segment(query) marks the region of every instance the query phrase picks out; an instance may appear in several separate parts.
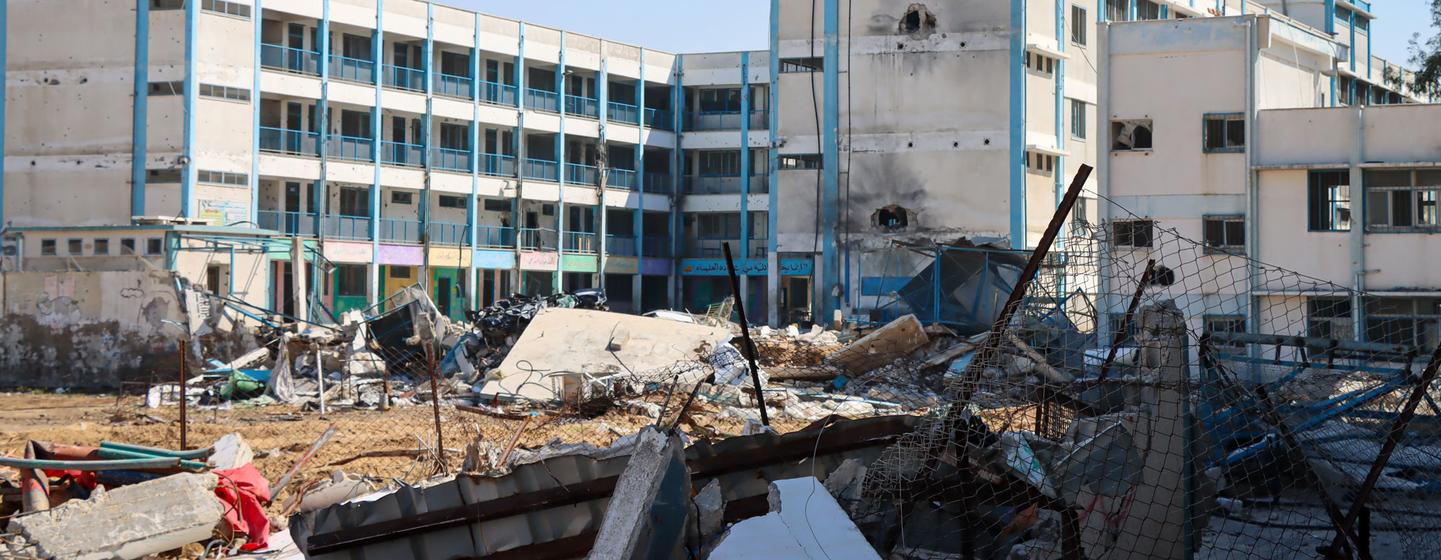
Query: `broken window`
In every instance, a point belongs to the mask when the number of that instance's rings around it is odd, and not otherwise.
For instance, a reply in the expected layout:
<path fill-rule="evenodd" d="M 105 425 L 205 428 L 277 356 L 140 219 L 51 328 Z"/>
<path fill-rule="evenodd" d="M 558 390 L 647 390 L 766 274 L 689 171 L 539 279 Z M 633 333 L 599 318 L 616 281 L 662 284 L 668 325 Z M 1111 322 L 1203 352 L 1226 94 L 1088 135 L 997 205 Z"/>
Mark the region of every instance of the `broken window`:
<path fill-rule="evenodd" d="M 792 154 L 779 156 L 778 161 L 779 170 L 815 170 L 822 169 L 822 156 L 819 154 Z"/>
<path fill-rule="evenodd" d="M 483 199 L 483 208 L 485 211 L 498 212 L 504 212 L 509 213 L 512 209 L 511 200 L 493 199 Z"/>
<path fill-rule="evenodd" d="M 136 255 L 136 246 L 135 239 L 131 238 L 123 238 L 120 242 L 120 254 L 125 255 Z"/>
<path fill-rule="evenodd" d="M 797 58 L 783 58 L 780 62 L 779 73 L 796 73 L 819 72 L 824 70 L 823 58 L 819 57 L 801 57 Z"/>
<path fill-rule="evenodd" d="M 1364 311 L 1365 339 L 1370 342 L 1403 345 L 1431 349 L 1441 343 L 1441 298 L 1423 297 L 1367 297 L 1364 301 Z"/>
<path fill-rule="evenodd" d="M 336 295 L 343 297 L 362 297 L 366 295 L 367 285 L 367 266 L 360 264 L 337 264 L 334 272 L 336 279 Z"/>
<path fill-rule="evenodd" d="M 1112 151 L 1152 150 L 1152 121 L 1148 119 L 1139 119 L 1137 120 L 1120 120 L 1112 122 Z"/>
<path fill-rule="evenodd" d="M 1206 333 L 1213 333 L 1238 334 L 1246 332 L 1246 318 L 1242 315 L 1204 315 L 1203 320 Z M 1244 344 L 1239 344 L 1231 343 L 1223 346 L 1235 348 L 1244 346 Z"/>
<path fill-rule="evenodd" d="M 1205 253 L 1211 253 L 1245 254 L 1245 221 L 1243 216 L 1203 216 L 1203 231 L 1205 243 Z"/>
<path fill-rule="evenodd" d="M 410 279 L 412 275 L 411 269 L 408 267 L 390 266 L 388 269 L 388 277 L 394 279 Z"/>
<path fill-rule="evenodd" d="M 72 256 L 79 256 L 83 254 L 83 241 L 79 239 L 69 239 L 67 242 L 68 254 Z"/>
<path fill-rule="evenodd" d="M 1083 47 L 1087 45 L 1089 20 L 1086 8 L 1074 4 L 1071 8 L 1070 39 L 1072 43 Z"/>
<path fill-rule="evenodd" d="M 1413 231 L 1430 232 L 1441 228 L 1441 217 L 1438 213 L 1438 205 L 1441 201 L 1441 170 L 1375 170 L 1366 172 L 1365 177 L 1367 225 L 1368 229 L 1382 231 Z"/>
<path fill-rule="evenodd" d="M 898 26 L 898 33 L 915 36 L 923 36 L 933 34 L 937 21 L 935 15 L 929 12 L 924 4 L 914 3 L 908 7 L 906 12 L 900 19 Z"/>
<path fill-rule="evenodd" d="M 1307 336 L 1343 340 L 1350 340 L 1354 338 L 1352 314 L 1352 303 L 1349 298 L 1341 297 L 1314 297 L 1307 300 Z"/>
<path fill-rule="evenodd" d="M 109 255 L 109 239 L 99 238 L 94 240 L 93 239 L 92 254 L 98 256 L 104 256 Z"/>
<path fill-rule="evenodd" d="M 1139 248 L 1152 246 L 1153 240 L 1153 230 L 1154 222 L 1150 220 L 1128 220 L 1124 221 L 1117 221 L 1112 223 L 1112 244 L 1117 247 L 1132 247 Z"/>
<path fill-rule="evenodd" d="M 184 0 L 150 0 L 151 10 L 178 10 L 184 8 Z"/>
<path fill-rule="evenodd" d="M 152 169 L 147 171 L 147 181 L 151 183 L 180 183 L 180 169 Z"/>
<path fill-rule="evenodd" d="M 1245 147 L 1245 125 L 1244 114 L 1237 113 L 1227 114 L 1208 114 L 1203 117 L 1204 121 L 1203 134 L 1204 152 L 1211 153 L 1242 152 Z"/>
<path fill-rule="evenodd" d="M 413 204 L 413 193 L 397 191 L 391 191 L 391 203 L 401 205 L 409 205 Z"/>
<path fill-rule="evenodd" d="M 56 255 L 56 240 L 52 239 L 41 240 L 40 251 L 41 255 L 46 256 L 52 256 Z"/>
<path fill-rule="evenodd" d="M 466 197 L 446 195 L 439 195 L 438 200 L 438 207 L 445 208 L 465 209 L 468 207 Z"/>
<path fill-rule="evenodd" d="M 1127 21 L 1129 18 L 1128 0 L 1106 0 L 1106 17 L 1107 21 Z"/>
<path fill-rule="evenodd" d="M 1310 171 L 1308 179 L 1308 230 L 1313 231 L 1349 231 L 1351 226 L 1351 197 L 1349 172 L 1344 170 L 1329 170 L 1325 171 Z"/>
<path fill-rule="evenodd" d="M 1147 0 L 1136 0 L 1135 6 L 1136 10 L 1136 20 L 1158 20 L 1162 19 L 1161 14 L 1161 6 L 1157 3 Z"/>
<path fill-rule="evenodd" d="M 213 294 L 217 294 L 221 292 L 221 266 L 212 264 L 207 266 L 205 286 L 207 291 Z"/>
<path fill-rule="evenodd" d="M 151 238 L 146 240 L 146 251 L 147 255 L 160 255 L 162 252 L 162 240 L 159 238 Z"/>
<path fill-rule="evenodd" d="M 909 225 L 910 212 L 906 209 L 896 205 L 892 205 L 877 210 L 874 216 L 875 226 L 885 231 L 901 231 L 906 229 Z"/>
<path fill-rule="evenodd" d="M 249 19 L 251 12 L 251 6 L 235 2 L 224 0 L 202 0 L 201 9 L 207 11 L 220 14 L 242 18 Z"/>
<path fill-rule="evenodd" d="M 1069 100 L 1070 108 L 1070 131 L 1073 138 L 1080 140 L 1086 139 L 1087 135 L 1087 128 L 1086 103 L 1080 100 L 1073 99 Z"/>
<path fill-rule="evenodd" d="M 148 95 L 157 96 L 184 95 L 184 81 L 166 81 L 164 82 L 149 82 L 147 86 L 147 91 Z"/>

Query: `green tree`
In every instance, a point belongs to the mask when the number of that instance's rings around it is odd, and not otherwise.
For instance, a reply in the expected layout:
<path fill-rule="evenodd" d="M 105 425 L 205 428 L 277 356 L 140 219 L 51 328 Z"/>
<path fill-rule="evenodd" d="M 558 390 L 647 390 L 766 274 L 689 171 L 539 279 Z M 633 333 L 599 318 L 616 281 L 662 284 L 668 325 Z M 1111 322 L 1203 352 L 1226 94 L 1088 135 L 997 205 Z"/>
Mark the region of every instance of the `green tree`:
<path fill-rule="evenodd" d="M 1432 26 L 1437 32 L 1428 39 L 1423 41 L 1419 32 L 1410 40 L 1410 63 L 1416 70 L 1411 87 L 1418 93 L 1435 97 L 1441 94 L 1441 0 L 1431 0 L 1430 11 Z M 1390 79 L 1394 83 L 1400 80 L 1399 75 Z"/>

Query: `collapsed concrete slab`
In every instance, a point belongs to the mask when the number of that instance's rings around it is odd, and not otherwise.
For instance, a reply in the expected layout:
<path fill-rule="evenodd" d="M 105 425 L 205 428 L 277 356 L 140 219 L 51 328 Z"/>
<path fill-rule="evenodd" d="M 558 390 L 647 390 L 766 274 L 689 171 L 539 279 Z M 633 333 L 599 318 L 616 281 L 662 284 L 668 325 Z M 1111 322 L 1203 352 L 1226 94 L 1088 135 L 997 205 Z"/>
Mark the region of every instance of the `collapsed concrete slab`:
<path fill-rule="evenodd" d="M 881 558 L 821 483 L 813 476 L 771 482 L 769 495 L 770 513 L 742 521 L 731 528 L 708 557 L 712 560 L 806 559 L 817 560 L 877 560 Z"/>
<path fill-rule="evenodd" d="M 826 357 L 824 361 L 826 365 L 840 368 L 852 373 L 863 373 L 910 353 L 930 342 L 929 338 L 919 320 L 913 315 L 905 315 L 872 332 Z"/>
<path fill-rule="evenodd" d="M 36 554 L 43 558 L 90 559 L 130 559 L 175 549 L 210 537 L 222 518 L 224 507 L 214 494 L 218 478 L 212 474 L 177 474 L 96 494 L 87 500 L 74 500 L 45 511 L 12 519 L 9 529 L 35 545 Z"/>
<path fill-rule="evenodd" d="M 593 546 L 587 558 L 596 560 L 662 558 L 684 558 L 685 533 L 690 526 L 690 478 L 685 463 L 684 444 L 677 433 L 665 434 L 653 428 L 647 428 L 638 434 L 629 462 L 617 481 Z"/>

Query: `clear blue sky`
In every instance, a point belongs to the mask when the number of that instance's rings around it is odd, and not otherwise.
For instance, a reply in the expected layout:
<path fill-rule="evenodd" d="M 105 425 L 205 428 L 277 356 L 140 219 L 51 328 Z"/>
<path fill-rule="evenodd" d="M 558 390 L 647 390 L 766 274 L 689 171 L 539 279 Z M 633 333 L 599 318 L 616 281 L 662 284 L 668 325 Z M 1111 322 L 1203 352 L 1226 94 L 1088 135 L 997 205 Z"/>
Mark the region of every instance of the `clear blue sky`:
<path fill-rule="evenodd" d="M 437 0 L 443 3 L 483 12 L 671 52 L 701 52 L 766 49 L 770 0 Z M 1413 34 L 1420 31 L 1426 38 L 1437 31 L 1430 26 L 1429 0 L 1372 0 L 1372 7 L 1378 19 L 1373 25 L 1373 54 L 1403 65 L 1409 59 L 1408 44 Z"/>

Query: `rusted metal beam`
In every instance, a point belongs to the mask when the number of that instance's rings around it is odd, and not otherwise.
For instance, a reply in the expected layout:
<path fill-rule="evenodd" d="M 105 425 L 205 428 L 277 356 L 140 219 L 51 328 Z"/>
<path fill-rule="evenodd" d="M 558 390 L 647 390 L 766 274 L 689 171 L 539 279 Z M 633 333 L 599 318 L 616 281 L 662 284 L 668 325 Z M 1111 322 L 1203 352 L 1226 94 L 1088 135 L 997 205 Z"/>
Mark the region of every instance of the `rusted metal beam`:
<path fill-rule="evenodd" d="M 761 382 L 759 376 L 759 368 L 756 360 L 757 352 L 755 345 L 749 333 L 749 329 L 745 311 L 744 296 L 741 292 L 738 278 L 732 256 L 729 242 L 723 242 L 723 249 L 733 296 L 735 300 L 735 308 L 738 314 L 743 341 L 745 345 L 745 352 L 754 389 L 761 423 L 764 427 L 770 425 Z"/>
<path fill-rule="evenodd" d="M 1146 267 L 1138 283 L 1119 327 L 1113 334 L 1112 341 L 1106 358 L 1102 365 L 1096 381 L 1103 382 L 1107 377 L 1113 365 L 1120 346 L 1126 339 L 1146 286 L 1150 284 L 1155 272 L 1156 260 L 1149 259 Z"/>

